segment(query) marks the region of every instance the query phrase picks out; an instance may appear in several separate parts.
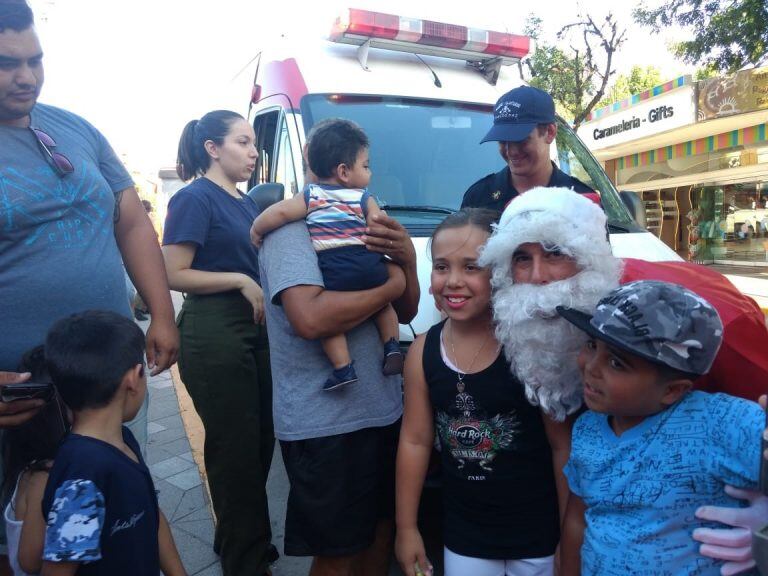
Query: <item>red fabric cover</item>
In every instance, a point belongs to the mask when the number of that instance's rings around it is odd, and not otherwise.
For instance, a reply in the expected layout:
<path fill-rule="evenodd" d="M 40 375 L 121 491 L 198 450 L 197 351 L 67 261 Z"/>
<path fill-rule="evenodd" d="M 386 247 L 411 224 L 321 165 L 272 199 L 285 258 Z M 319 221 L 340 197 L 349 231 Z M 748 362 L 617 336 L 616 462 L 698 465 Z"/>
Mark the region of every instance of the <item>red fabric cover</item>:
<path fill-rule="evenodd" d="M 695 388 L 708 392 L 723 392 L 755 401 L 761 394 L 768 394 L 768 331 L 764 315 L 755 301 L 739 292 L 728 279 L 718 272 L 707 267 L 683 261 L 653 262 L 627 258 L 621 284 L 637 280 L 658 280 L 682 285 L 706 299 L 716 308 L 724 325 L 724 340 L 710 373 L 695 381 Z"/>
<path fill-rule="evenodd" d="M 599 194 L 595 192 L 587 192 L 581 194 L 582 196 L 587 198 L 596 204 L 600 206 L 601 206 L 601 199 Z"/>

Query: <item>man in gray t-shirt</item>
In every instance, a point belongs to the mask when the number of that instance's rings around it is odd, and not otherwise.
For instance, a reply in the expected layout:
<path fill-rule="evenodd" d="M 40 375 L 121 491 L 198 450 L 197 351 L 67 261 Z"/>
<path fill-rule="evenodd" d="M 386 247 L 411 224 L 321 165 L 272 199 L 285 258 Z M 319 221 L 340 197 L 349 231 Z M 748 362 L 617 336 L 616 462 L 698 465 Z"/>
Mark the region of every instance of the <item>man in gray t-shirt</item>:
<path fill-rule="evenodd" d="M 104 137 L 85 120 L 67 111 L 37 103 L 43 81 L 42 49 L 33 25 L 33 15 L 25 2 L 0 1 L 0 292 L 3 296 L 0 305 L 0 384 L 24 380 L 14 373 L 24 351 L 43 342 L 49 326 L 61 317 L 88 309 L 106 309 L 129 315 L 122 262 L 151 310 L 152 320 L 147 335 L 147 358 L 154 374 L 169 367 L 175 361 L 178 339 L 163 260 L 154 231 L 135 190 L 130 176 Z M 13 425 L 34 413 L 34 403 L 18 400 L 11 409 L 28 412 L 9 419 L 10 405 L 0 405 L 0 428 Z"/>
<path fill-rule="evenodd" d="M 0 0 L 0 295 L 0 386 L 23 382 L 29 376 L 15 373 L 24 352 L 44 342 L 49 327 L 62 317 L 88 309 L 106 309 L 129 315 L 122 262 L 152 311 L 152 321 L 147 334 L 146 356 L 153 374 L 170 367 L 177 355 L 178 339 L 163 260 L 154 231 L 139 200 L 130 176 L 103 136 L 85 120 L 65 110 L 37 103 L 43 83 L 42 49 L 34 27 L 32 13 L 25 2 Z M 32 418 L 43 402 L 39 400 L 20 400 L 10 403 L 0 403 L 0 429 L 18 425 Z M 146 444 L 146 405 L 133 425 Z M 5 554 L 4 525 L 0 524 L 0 554 Z"/>
<path fill-rule="evenodd" d="M 391 301 L 402 323 L 413 319 L 418 301 L 415 251 L 406 231 L 394 220 L 383 214 L 365 239 L 370 248 L 390 256 L 403 267 L 390 265 L 390 279 L 381 287 L 359 292 L 323 291 L 323 281 L 305 224 L 301 222 L 289 224 L 267 235 L 260 250 L 261 281 L 264 292 L 274 386 L 273 399 L 275 435 L 279 439 L 291 486 L 286 519 L 285 553 L 289 555 L 314 556 L 313 574 L 347 566 L 367 552 L 366 574 L 378 575 L 388 553 L 387 540 L 391 538 L 395 451 L 402 407 L 401 377 L 382 375 L 383 350 L 377 329 L 369 317 Z M 357 384 L 328 392 L 321 388 L 331 366 L 317 339 L 341 332 L 346 333 L 359 380 Z M 370 556 L 372 550 L 378 551 L 381 558 Z"/>

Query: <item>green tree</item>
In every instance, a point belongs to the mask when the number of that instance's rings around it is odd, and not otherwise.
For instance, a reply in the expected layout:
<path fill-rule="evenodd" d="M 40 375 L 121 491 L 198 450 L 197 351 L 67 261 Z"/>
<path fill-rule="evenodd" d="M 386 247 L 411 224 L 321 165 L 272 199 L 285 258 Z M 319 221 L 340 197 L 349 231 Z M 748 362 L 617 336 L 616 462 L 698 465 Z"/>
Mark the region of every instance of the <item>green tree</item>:
<path fill-rule="evenodd" d="M 693 79 L 698 82 L 699 81 L 704 80 L 718 76 L 718 70 L 710 66 L 705 66 L 696 69 L 693 74 Z"/>
<path fill-rule="evenodd" d="M 686 62 L 699 65 L 725 73 L 732 73 L 744 67 L 758 66 L 768 61 L 768 3 L 764 0 L 666 0 L 662 5 L 652 9 L 643 5 L 632 12 L 637 23 L 650 27 L 657 32 L 662 28 L 676 25 L 692 31 L 691 39 L 679 42 L 672 47 L 675 54 Z"/>
<path fill-rule="evenodd" d="M 524 31 L 535 40 L 535 50 L 521 66 L 521 71 L 530 84 L 550 93 L 555 101 L 558 113 L 578 128 L 591 111 L 603 97 L 610 77 L 614 74 L 612 57 L 624 41 L 626 30 L 622 29 L 610 13 L 603 21 L 597 22 L 589 15 L 563 27 L 557 35 L 559 45 L 555 46 L 543 40 L 540 18 L 534 15 L 528 17 Z"/>
<path fill-rule="evenodd" d="M 654 66 L 650 66 L 643 67 L 636 65 L 631 68 L 628 75 L 622 74 L 617 75 L 612 87 L 607 91 L 606 96 L 596 105 L 599 108 L 624 99 L 634 94 L 640 93 L 662 83 L 663 79 L 660 70 Z"/>

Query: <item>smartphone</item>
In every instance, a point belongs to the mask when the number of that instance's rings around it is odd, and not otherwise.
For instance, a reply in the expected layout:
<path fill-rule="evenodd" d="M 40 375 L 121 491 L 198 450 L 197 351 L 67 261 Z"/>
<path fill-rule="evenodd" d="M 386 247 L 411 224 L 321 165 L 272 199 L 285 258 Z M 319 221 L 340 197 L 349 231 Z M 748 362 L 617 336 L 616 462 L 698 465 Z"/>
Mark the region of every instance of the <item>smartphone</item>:
<path fill-rule="evenodd" d="M 52 383 L 22 382 L 24 383 L 10 384 L 0 387 L 0 401 L 5 403 L 18 400 L 37 399 L 41 399 L 48 400 L 54 396 L 54 388 Z"/>

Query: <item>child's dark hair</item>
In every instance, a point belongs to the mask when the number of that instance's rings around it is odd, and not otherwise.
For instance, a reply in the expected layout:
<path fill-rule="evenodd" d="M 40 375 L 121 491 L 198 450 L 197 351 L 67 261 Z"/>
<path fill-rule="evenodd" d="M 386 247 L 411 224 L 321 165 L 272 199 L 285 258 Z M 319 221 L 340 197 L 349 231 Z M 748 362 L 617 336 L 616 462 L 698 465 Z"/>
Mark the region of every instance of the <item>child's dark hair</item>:
<path fill-rule="evenodd" d="M 46 363 L 52 378 L 65 404 L 74 411 L 105 406 L 112 400 L 126 373 L 137 365 L 144 363 L 145 337 L 140 328 L 131 320 L 114 312 L 93 310 L 74 314 L 55 323 L 48 333 L 45 346 L 46 354 Z"/>
<path fill-rule="evenodd" d="M 665 383 L 677 380 L 688 380 L 693 381 L 699 378 L 701 376 L 690 373 L 659 363 L 655 365 L 657 369 L 657 378 L 660 383 Z"/>
<path fill-rule="evenodd" d="M 460 228 L 466 226 L 473 226 L 490 234 L 493 232 L 492 225 L 498 221 L 499 213 L 494 210 L 468 207 L 453 213 L 446 217 L 435 229 L 430 240 L 430 245 L 438 233 L 444 230 L 454 228 Z"/>
<path fill-rule="evenodd" d="M 344 164 L 351 168 L 355 164 L 358 155 L 361 150 L 369 147 L 369 141 L 367 136 L 360 126 L 351 121 L 339 118 L 331 118 L 319 122 L 312 128 L 308 136 L 308 143 L 307 152 L 309 165 L 313 173 L 320 178 L 331 178 L 339 165 Z"/>
<path fill-rule="evenodd" d="M 18 32 L 26 30 L 34 25 L 34 19 L 32 11 L 24 0 L 0 0 L 0 34 L 9 29 Z"/>
<path fill-rule="evenodd" d="M 245 119 L 236 112 L 225 110 L 216 110 L 208 113 L 198 120 L 189 121 L 183 131 L 179 142 L 176 169 L 179 176 L 183 181 L 187 181 L 206 172 L 210 165 L 211 159 L 205 148 L 205 142 L 209 140 L 220 146 L 229 132 L 231 124 L 236 121 Z"/>
<path fill-rule="evenodd" d="M 34 417 L 22 425 L 6 429 L 2 438 L 2 446 L 4 478 L 2 488 L 3 497 L 7 499 L 12 493 L 18 476 L 26 470 L 46 470 L 49 461 L 54 459 L 59 445 L 69 428 L 66 411 L 59 398 L 56 394 L 50 401 L 46 403 Z M 51 379 L 46 368 L 43 345 L 30 350 L 23 355 L 18 370 L 31 373 L 31 382 L 48 383 Z"/>

